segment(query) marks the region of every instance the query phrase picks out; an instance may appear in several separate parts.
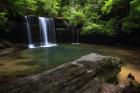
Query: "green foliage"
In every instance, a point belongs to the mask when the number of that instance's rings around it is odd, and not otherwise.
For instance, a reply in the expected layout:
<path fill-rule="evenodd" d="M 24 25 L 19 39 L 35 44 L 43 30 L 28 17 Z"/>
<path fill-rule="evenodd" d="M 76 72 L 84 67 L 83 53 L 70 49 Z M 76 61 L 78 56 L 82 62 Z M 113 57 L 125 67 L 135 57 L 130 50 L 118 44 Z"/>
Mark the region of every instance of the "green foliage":
<path fill-rule="evenodd" d="M 6 13 L 2 12 L 0 12 L 0 29 L 5 29 L 6 27 L 7 18 L 5 17 Z"/>
<path fill-rule="evenodd" d="M 21 15 L 36 15 L 34 14 L 41 15 L 54 16 L 58 15 L 58 11 L 60 7 L 59 4 L 59 0 L 9 0 L 1 2 L 4 4 L 1 4 L 7 7 L 5 9 L 15 12 L 16 12 Z"/>
<path fill-rule="evenodd" d="M 36 9 L 36 1 L 34 0 L 14 0 L 16 1 L 12 3 L 15 3 L 13 4 L 14 6 L 13 7 L 15 11 L 19 11 L 17 12 L 23 15 L 27 13 L 33 13 Z"/>
<path fill-rule="evenodd" d="M 134 11 L 135 13 L 135 11 L 140 12 L 140 1 L 139 0 L 135 0 L 131 2 L 131 6 L 133 7 Z"/>
<path fill-rule="evenodd" d="M 123 24 L 123 28 L 121 28 L 125 31 L 129 33 L 130 32 L 134 30 L 140 29 L 140 23 L 138 24 L 137 22 L 133 21 L 130 20 L 132 19 L 128 17 L 127 20 L 126 18 Z M 136 18 L 136 16 L 134 20 L 138 20 L 140 18 Z M 133 18 L 134 18 L 134 17 L 133 16 Z"/>
<path fill-rule="evenodd" d="M 93 5 L 94 4 L 86 4 L 82 9 L 85 15 L 86 19 L 91 20 L 96 20 L 101 16 L 97 14 L 99 13 L 98 12 L 97 13 Z"/>
<path fill-rule="evenodd" d="M 96 32 L 97 32 L 101 33 L 103 28 L 103 24 L 99 23 L 97 24 L 98 23 L 94 23 L 88 22 L 90 23 L 85 23 L 85 25 L 83 27 L 83 32 L 82 30 L 81 34 L 90 34 Z"/>
<path fill-rule="evenodd" d="M 86 34 L 97 33 L 101 33 L 111 36 L 113 36 L 117 34 L 116 29 L 117 25 L 117 21 L 116 18 L 113 18 L 105 22 L 101 21 L 95 22 L 89 22 L 89 21 L 86 23 L 85 24 L 83 27 L 83 30 L 81 34 Z"/>
<path fill-rule="evenodd" d="M 71 25 L 77 27 L 81 27 L 82 31 L 81 33 L 84 34 L 90 34 L 95 32 L 98 33 L 103 33 L 112 36 L 113 36 L 120 33 L 117 32 L 123 32 L 123 31 L 128 33 L 140 29 L 140 0 L 1 0 L 0 7 L 1 5 L 0 14 L 0 29 L 6 29 L 6 25 L 7 19 L 17 18 L 17 14 L 18 16 L 31 15 L 43 16 L 50 17 L 63 17 L 68 20 Z"/>
<path fill-rule="evenodd" d="M 83 24 L 84 20 L 85 20 L 85 16 L 82 10 L 81 9 L 77 9 L 70 6 L 65 6 L 64 8 L 63 6 L 63 11 L 65 11 L 61 14 L 68 20 L 69 20 L 70 24 L 77 26 L 79 24 Z M 77 7 L 78 7 L 78 6 L 77 5 Z"/>
<path fill-rule="evenodd" d="M 36 5 L 37 5 L 39 10 L 40 6 L 41 7 L 43 8 L 40 8 L 44 10 L 44 14 L 46 14 L 46 15 L 51 17 L 54 16 L 58 16 L 58 12 L 60 8 L 59 6 L 61 5 L 59 4 L 58 0 L 42 0 L 38 1 Z M 42 5 L 38 5 L 38 2 L 42 3 Z M 36 12 L 40 12 L 38 10 Z M 43 14 L 43 13 L 42 12 L 42 14 Z M 40 13 L 40 15 L 41 15 L 41 14 Z"/>
<path fill-rule="evenodd" d="M 139 0 L 135 0 L 131 2 L 131 8 L 129 16 L 124 19 L 123 25 L 122 29 L 127 32 L 136 31 L 134 30 L 139 30 L 140 28 L 140 19 L 139 21 L 140 17 L 140 1 Z"/>
<path fill-rule="evenodd" d="M 95 8 L 94 4 L 95 5 L 96 5 L 98 1 L 98 0 L 95 1 L 97 2 L 90 0 L 86 0 L 86 3 L 83 3 L 79 0 L 75 0 L 74 4 L 72 1 L 69 5 L 65 6 L 62 7 L 62 16 L 68 20 L 69 20 L 70 24 L 75 26 L 80 25 L 84 26 L 82 28 L 82 32 L 80 33 L 85 34 L 92 32 L 94 29 L 94 31 L 98 31 L 101 30 L 101 26 L 102 27 L 100 23 L 99 24 L 98 19 L 100 18 L 100 14 L 99 16 L 98 13 L 99 9 Z"/>
<path fill-rule="evenodd" d="M 25 11 L 33 13 L 32 11 L 35 11 L 35 5 L 36 1 L 34 0 L 5 0 L 1 2 L 5 9 L 4 11 L 7 11 L 9 14 L 10 10 L 12 13 L 14 11 L 15 13 L 15 11 L 19 13 L 20 14 L 25 14 Z"/>
<path fill-rule="evenodd" d="M 105 29 L 103 29 L 105 33 L 107 33 L 109 35 L 115 35 L 116 34 L 115 30 L 116 31 L 115 27 L 116 29 L 116 20 L 117 19 L 113 18 L 111 19 L 105 23 L 104 28 Z"/>
<path fill-rule="evenodd" d="M 109 13 L 111 11 L 113 3 L 113 0 L 104 0 L 104 4 L 105 3 L 103 7 L 101 9 L 102 13 L 105 14 Z"/>

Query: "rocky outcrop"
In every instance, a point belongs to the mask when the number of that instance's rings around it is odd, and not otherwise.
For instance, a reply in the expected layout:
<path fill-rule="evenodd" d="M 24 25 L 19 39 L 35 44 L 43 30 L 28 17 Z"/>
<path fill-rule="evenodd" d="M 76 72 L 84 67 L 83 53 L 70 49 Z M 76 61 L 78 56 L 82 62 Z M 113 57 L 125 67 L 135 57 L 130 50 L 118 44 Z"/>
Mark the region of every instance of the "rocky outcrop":
<path fill-rule="evenodd" d="M 107 56 L 103 56 L 93 53 L 88 55 L 87 55 L 80 58 L 72 62 L 66 63 L 56 68 L 42 73 L 37 75 L 25 77 L 14 81 L 4 85 L 0 87 L 0 93 L 99 93 L 99 92 L 101 88 L 101 83 L 103 80 L 105 81 L 110 78 L 114 77 L 120 70 L 120 61 L 118 58 Z"/>
<path fill-rule="evenodd" d="M 8 48 L 6 49 L 0 50 L 1 52 L 0 53 L 0 57 L 10 54 L 14 52 L 14 49 L 12 48 Z"/>

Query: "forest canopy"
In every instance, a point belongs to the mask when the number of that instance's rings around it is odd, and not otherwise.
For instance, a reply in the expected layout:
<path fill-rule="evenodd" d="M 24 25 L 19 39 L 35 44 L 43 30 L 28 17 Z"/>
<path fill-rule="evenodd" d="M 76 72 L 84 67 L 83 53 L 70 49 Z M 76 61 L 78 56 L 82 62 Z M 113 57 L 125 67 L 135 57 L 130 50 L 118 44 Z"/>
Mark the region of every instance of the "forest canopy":
<path fill-rule="evenodd" d="M 6 24 L 10 19 L 14 20 L 18 17 L 20 16 L 31 15 L 43 16 L 50 17 L 62 17 L 70 22 L 69 23 L 69 24 L 75 27 L 80 27 L 81 31 L 81 34 L 87 35 L 89 34 L 96 33 L 100 33 L 111 36 L 117 36 L 117 37 L 123 34 L 138 33 L 140 33 L 140 32 L 138 32 L 140 29 L 140 0 L 0 0 L 0 7 L 1 5 L 0 12 L 0 29 L 6 29 Z"/>

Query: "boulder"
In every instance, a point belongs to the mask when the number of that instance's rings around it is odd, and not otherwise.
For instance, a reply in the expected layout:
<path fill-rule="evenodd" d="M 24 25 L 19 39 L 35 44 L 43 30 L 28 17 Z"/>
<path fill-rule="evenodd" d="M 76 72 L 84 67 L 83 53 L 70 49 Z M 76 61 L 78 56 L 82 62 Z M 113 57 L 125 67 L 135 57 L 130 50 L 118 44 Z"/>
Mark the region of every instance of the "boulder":
<path fill-rule="evenodd" d="M 8 83 L 0 87 L 0 93 L 99 93 L 99 92 L 101 88 L 101 83 L 104 79 L 104 81 L 117 75 L 117 74 L 120 70 L 120 64 L 121 64 L 119 59 L 115 57 L 98 55 L 98 54 L 93 53 L 88 55 L 87 55 L 80 58 L 72 62 L 69 62 L 55 68 L 51 70 L 32 76 L 29 76 L 18 79 Z"/>

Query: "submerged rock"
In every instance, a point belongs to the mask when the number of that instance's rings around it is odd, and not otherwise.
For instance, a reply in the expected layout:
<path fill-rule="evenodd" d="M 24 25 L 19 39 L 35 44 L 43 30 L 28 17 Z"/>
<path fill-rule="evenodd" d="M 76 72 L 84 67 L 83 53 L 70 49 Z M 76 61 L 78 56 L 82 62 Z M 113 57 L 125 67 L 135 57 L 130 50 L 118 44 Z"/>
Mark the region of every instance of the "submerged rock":
<path fill-rule="evenodd" d="M 102 81 L 104 80 L 104 81 L 117 75 L 117 74 L 120 70 L 120 60 L 117 58 L 109 56 L 104 56 L 93 53 L 88 55 L 87 55 L 80 58 L 72 62 L 66 63 L 51 70 L 41 73 L 37 75 L 25 77 L 11 82 L 0 87 L 0 93 L 99 93 L 102 85 L 101 84 Z"/>
<path fill-rule="evenodd" d="M 103 83 L 101 89 L 100 93 L 118 93 L 114 91 L 115 89 L 115 85 L 111 84 Z"/>
<path fill-rule="evenodd" d="M 140 84 L 136 81 L 134 76 L 130 73 L 129 73 L 126 79 L 127 82 L 126 83 L 124 88 L 123 88 L 121 93 L 140 93 Z"/>

